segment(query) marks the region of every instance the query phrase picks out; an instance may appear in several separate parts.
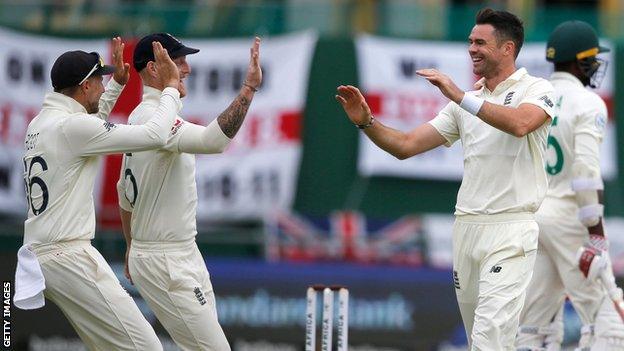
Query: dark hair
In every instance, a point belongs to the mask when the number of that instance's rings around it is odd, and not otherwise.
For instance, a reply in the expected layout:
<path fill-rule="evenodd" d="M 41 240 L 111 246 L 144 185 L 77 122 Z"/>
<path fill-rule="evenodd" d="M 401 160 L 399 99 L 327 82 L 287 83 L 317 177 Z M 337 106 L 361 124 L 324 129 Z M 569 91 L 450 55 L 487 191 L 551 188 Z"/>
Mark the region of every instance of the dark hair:
<path fill-rule="evenodd" d="M 503 40 L 511 40 L 515 45 L 515 57 L 517 58 L 524 41 L 524 33 L 523 22 L 515 15 L 506 11 L 499 11 L 488 8 L 484 8 L 477 13 L 476 18 L 476 25 L 489 24 L 493 26 L 495 30 L 495 34 L 499 42 Z"/>
<path fill-rule="evenodd" d="M 80 87 L 79 85 L 76 85 L 72 86 L 60 89 L 54 89 L 54 92 L 60 93 L 64 95 L 72 97 L 72 96 L 76 94 Z"/>

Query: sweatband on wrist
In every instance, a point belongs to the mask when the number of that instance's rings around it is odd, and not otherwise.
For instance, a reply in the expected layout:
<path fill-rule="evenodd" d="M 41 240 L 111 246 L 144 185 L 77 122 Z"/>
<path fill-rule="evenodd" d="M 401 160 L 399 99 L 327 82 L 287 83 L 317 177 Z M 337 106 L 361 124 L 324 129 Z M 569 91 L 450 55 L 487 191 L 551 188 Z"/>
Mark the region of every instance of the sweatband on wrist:
<path fill-rule="evenodd" d="M 459 105 L 462 108 L 471 114 L 476 116 L 485 101 L 484 99 L 475 96 L 471 94 L 465 93 L 463 98 Z"/>

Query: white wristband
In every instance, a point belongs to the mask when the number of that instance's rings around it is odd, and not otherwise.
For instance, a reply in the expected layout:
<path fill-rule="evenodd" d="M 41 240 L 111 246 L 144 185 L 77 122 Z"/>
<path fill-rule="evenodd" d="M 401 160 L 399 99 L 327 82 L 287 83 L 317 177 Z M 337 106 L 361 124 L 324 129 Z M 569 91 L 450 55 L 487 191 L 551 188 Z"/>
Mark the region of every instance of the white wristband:
<path fill-rule="evenodd" d="M 463 98 L 459 105 L 462 108 L 471 114 L 476 116 L 485 101 L 485 100 L 475 96 L 471 94 L 465 93 Z"/>

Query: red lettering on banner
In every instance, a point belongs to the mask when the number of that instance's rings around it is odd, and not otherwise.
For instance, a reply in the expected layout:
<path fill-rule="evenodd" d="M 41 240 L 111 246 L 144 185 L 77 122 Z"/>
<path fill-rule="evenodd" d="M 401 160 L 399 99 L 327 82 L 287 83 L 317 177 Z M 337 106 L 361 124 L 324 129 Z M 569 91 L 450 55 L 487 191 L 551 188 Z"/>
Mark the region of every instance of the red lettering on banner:
<path fill-rule="evenodd" d="M 616 120 L 615 119 L 615 114 L 613 98 L 612 96 L 601 96 L 601 97 L 604 101 L 607 107 L 608 113 L 608 119 L 612 121 Z"/>
<path fill-rule="evenodd" d="M 382 95 L 379 93 L 367 93 L 366 95 L 365 93 L 365 98 L 370 108 L 373 115 L 382 115 L 382 101 L 383 103 Z"/>
<path fill-rule="evenodd" d="M 396 95 L 398 109 L 395 118 L 406 121 L 423 120 L 429 120 L 436 116 L 443 105 L 443 103 L 440 98 L 434 95 L 422 94 L 401 93 Z"/>
<path fill-rule="evenodd" d="M 0 139 L 1 137 L 3 143 L 6 144 L 8 143 L 9 139 L 8 140 L 9 135 L 10 121 L 11 109 L 11 105 L 4 105 L 0 110 L 0 115 L 2 119 L 0 126 Z"/>
<path fill-rule="evenodd" d="M 250 147 L 254 147 L 258 144 L 260 137 L 260 123 L 261 123 L 260 119 L 259 119 L 254 116 L 248 116 L 249 120 L 245 122 L 249 125 L 247 126 L 248 134 L 249 145 Z"/>
<path fill-rule="evenodd" d="M 283 112 L 279 117 L 279 125 L 281 140 L 290 141 L 297 141 L 301 139 L 301 113 L 297 111 Z"/>
<path fill-rule="evenodd" d="M 26 126 L 28 126 L 32 120 L 36 117 L 39 112 L 40 111 L 34 108 L 27 108 L 25 114 L 26 122 Z M 25 135 L 25 131 L 24 129 L 24 133 Z"/>

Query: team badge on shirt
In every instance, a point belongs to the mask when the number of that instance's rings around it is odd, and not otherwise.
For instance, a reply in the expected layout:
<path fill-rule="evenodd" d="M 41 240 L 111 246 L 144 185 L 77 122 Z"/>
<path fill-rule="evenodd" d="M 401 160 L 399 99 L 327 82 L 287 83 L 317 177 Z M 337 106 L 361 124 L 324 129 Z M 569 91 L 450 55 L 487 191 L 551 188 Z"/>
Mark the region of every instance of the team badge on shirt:
<path fill-rule="evenodd" d="M 512 98 L 515 92 L 516 91 L 512 91 L 507 94 L 504 100 L 504 104 L 502 105 L 506 106 L 511 104 Z"/>
<path fill-rule="evenodd" d="M 206 300 L 203 293 L 199 287 L 195 287 L 193 291 L 198 301 L 199 301 L 200 305 L 204 305 L 206 304 Z"/>
<path fill-rule="evenodd" d="M 182 119 L 178 118 L 177 117 L 172 127 L 171 132 L 171 136 L 175 135 L 183 124 L 184 122 Z"/>

